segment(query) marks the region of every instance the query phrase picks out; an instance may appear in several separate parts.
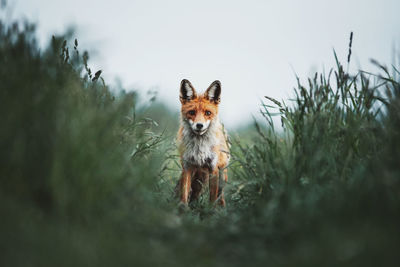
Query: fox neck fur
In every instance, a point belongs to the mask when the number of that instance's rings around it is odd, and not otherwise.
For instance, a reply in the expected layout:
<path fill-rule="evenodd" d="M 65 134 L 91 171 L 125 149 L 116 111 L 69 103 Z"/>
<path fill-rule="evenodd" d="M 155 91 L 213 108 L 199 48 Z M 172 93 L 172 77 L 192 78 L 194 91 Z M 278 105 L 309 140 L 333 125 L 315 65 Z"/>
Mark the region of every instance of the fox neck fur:
<path fill-rule="evenodd" d="M 217 136 L 217 131 L 221 128 L 221 124 L 217 118 L 211 121 L 207 132 L 202 135 L 199 135 L 193 132 L 189 123 L 189 122 L 182 118 L 182 133 L 180 145 L 183 153 L 182 158 L 183 164 L 185 168 L 196 167 L 206 167 L 212 170 L 216 167 L 218 160 L 218 155 L 215 150 L 215 149 L 219 144 L 220 141 Z"/>

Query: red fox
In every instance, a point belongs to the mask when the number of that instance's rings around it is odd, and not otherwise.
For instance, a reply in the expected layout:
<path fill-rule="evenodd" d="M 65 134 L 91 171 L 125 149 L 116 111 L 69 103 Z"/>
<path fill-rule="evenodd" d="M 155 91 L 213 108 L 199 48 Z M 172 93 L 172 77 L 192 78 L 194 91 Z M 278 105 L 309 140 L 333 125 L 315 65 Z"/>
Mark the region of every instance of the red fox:
<path fill-rule="evenodd" d="M 180 128 L 178 132 L 177 141 L 181 160 L 182 172 L 177 188 L 181 203 L 186 205 L 190 202 L 197 199 L 202 192 L 203 186 L 209 184 L 210 202 L 214 204 L 217 200 L 221 206 L 225 206 L 225 202 L 223 190 L 224 183 L 228 181 L 227 168 L 230 156 L 229 151 L 229 146 L 226 133 L 218 118 L 218 106 L 220 102 L 221 84 L 218 80 L 214 81 L 203 94 L 197 94 L 193 86 L 188 80 L 184 79 L 181 83 L 180 89 L 181 117 Z"/>

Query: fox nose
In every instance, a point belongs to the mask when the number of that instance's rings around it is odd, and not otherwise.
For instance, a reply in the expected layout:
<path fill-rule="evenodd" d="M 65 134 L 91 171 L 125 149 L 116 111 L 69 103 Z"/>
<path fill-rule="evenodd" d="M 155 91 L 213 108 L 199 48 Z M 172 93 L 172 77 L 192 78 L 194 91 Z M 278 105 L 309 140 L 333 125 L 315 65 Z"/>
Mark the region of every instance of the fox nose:
<path fill-rule="evenodd" d="M 197 129 L 200 130 L 203 128 L 203 124 L 201 123 L 197 123 L 196 126 Z"/>

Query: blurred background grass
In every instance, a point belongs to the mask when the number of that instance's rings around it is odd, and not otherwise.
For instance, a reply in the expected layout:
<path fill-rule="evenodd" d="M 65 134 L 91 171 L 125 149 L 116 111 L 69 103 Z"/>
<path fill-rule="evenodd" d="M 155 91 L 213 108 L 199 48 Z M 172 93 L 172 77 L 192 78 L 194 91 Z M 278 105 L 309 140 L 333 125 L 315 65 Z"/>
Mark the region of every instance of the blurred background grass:
<path fill-rule="evenodd" d="M 1 117 L 0 148 L 0 266 L 7 266 L 227 266 L 257 265 L 336 266 L 395 266 L 398 261 L 400 180 L 400 74 L 395 65 L 388 68 L 376 62 L 377 70 L 375 74 L 360 72 L 355 75 L 348 74 L 336 58 L 337 66 L 328 74 L 317 74 L 305 85 L 298 83 L 293 99 L 280 101 L 267 97 L 261 111 L 266 120 L 231 132 L 233 159 L 230 168 L 230 181 L 226 187 L 228 208 L 214 209 L 208 205 L 206 196 L 184 213 L 178 211 L 173 191 L 180 169 L 174 143 L 174 136 L 178 126 L 178 115 L 170 111 L 155 96 L 146 105 L 138 105 L 138 95 L 120 88 L 110 88 L 102 78 L 101 71 L 90 69 L 88 52 L 79 51 L 79 43 L 69 34 L 53 37 L 50 46 L 41 50 L 37 45 L 34 25 L 20 22 L 4 24 L 0 22 L 0 111 Z M 281 125 L 277 130 L 272 116 L 280 117 Z"/>

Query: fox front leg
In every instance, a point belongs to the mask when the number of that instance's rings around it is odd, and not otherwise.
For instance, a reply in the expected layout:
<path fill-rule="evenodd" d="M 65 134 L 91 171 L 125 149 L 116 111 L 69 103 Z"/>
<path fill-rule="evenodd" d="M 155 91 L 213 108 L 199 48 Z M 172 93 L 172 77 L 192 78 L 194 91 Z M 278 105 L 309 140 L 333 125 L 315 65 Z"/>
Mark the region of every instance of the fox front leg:
<path fill-rule="evenodd" d="M 219 186 L 219 172 L 218 167 L 217 169 L 211 172 L 209 180 L 210 201 L 212 203 L 213 203 L 217 200 L 218 196 Z"/>
<path fill-rule="evenodd" d="M 188 201 L 188 199 L 191 187 L 191 171 L 186 169 L 183 169 L 180 182 L 180 200 L 183 204 L 187 205 Z"/>
<path fill-rule="evenodd" d="M 228 178 L 227 175 L 227 169 L 220 169 L 219 172 L 219 187 L 218 194 L 219 204 L 223 207 L 227 206 L 226 205 L 224 197 L 224 189 L 225 183 L 226 183 Z"/>

